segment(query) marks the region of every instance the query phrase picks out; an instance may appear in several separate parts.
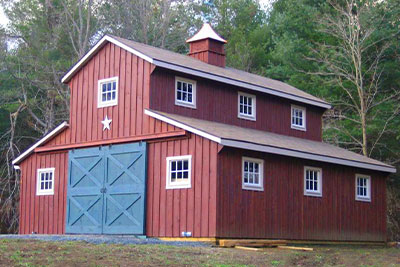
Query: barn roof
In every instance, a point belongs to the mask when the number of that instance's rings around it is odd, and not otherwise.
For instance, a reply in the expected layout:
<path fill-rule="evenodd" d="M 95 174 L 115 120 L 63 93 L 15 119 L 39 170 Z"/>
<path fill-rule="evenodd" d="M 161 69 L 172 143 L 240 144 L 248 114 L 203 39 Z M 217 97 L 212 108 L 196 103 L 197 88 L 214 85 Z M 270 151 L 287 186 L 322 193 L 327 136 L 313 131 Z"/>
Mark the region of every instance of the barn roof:
<path fill-rule="evenodd" d="M 65 121 L 59 125 L 47 134 L 34 144 L 28 149 L 23 153 L 20 155 L 15 159 L 12 162 L 13 165 L 16 166 L 32 153 L 33 153 L 34 149 L 44 144 L 63 131 L 67 128 L 69 127 L 68 122 Z"/>
<path fill-rule="evenodd" d="M 144 110 L 147 115 L 188 131 L 199 135 L 225 146 L 264 152 L 330 163 L 386 172 L 395 173 L 396 169 L 392 166 L 333 145 L 321 142 L 304 139 L 241 127 L 220 123 L 191 118 L 179 115 L 166 113 L 152 110 Z"/>
<path fill-rule="evenodd" d="M 71 68 L 62 78 L 62 82 L 67 83 L 81 67 L 82 67 L 106 44 L 110 42 L 140 57 L 156 66 L 196 76 L 221 82 L 273 95 L 316 106 L 323 108 L 331 108 L 330 104 L 321 99 L 311 95 L 288 84 L 275 80 L 243 71 L 227 67 L 221 67 L 205 63 L 189 56 L 158 48 L 111 35 L 105 35 L 94 47 Z"/>

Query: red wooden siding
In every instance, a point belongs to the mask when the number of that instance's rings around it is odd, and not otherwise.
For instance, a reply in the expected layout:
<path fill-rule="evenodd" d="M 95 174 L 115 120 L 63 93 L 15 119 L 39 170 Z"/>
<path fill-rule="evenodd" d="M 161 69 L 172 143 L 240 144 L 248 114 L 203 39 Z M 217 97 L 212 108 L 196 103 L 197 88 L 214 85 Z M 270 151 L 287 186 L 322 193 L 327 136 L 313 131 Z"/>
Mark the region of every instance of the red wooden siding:
<path fill-rule="evenodd" d="M 71 90 L 70 103 L 70 115 L 69 128 L 46 145 L 54 145 L 83 143 L 101 140 L 107 140 L 146 134 L 156 133 L 156 123 L 154 119 L 144 114 L 144 109 L 149 107 L 149 99 L 150 77 L 152 69 L 152 65 L 146 61 L 115 45 L 108 43 L 72 78 L 69 84 Z M 101 108 L 97 108 L 98 80 L 117 76 L 119 79 L 118 104 L 114 106 Z M 111 130 L 103 131 L 103 126 L 100 122 L 107 116 L 112 119 L 111 126 Z"/>
<path fill-rule="evenodd" d="M 148 169 L 147 192 L 147 225 L 146 227 L 148 236 L 171 237 L 180 237 L 182 231 L 191 232 L 193 237 L 215 237 L 216 233 L 216 215 L 217 193 L 216 189 L 217 171 L 217 162 L 218 144 L 193 134 L 189 139 L 150 143 L 148 147 Z M 192 155 L 192 187 L 189 189 L 166 189 L 166 156 Z"/>
<path fill-rule="evenodd" d="M 61 234 L 65 233 L 65 214 L 67 186 L 68 164 L 68 152 L 60 152 L 62 153 L 40 154 L 33 154 L 22 162 L 21 166 L 20 201 L 20 217 L 19 234 L 30 234 L 33 232 L 40 234 Z M 36 196 L 37 169 L 42 168 L 50 168 L 55 167 L 54 186 L 54 195 L 40 196 Z"/>
<path fill-rule="evenodd" d="M 216 65 L 216 66 L 225 67 L 225 57 L 224 44 L 220 42 L 210 39 L 205 39 L 197 41 L 191 42 L 189 48 L 190 46 L 189 56 L 200 60 L 209 64 Z"/>
<path fill-rule="evenodd" d="M 291 102 L 287 100 L 269 95 L 243 90 L 241 88 L 212 81 L 183 75 L 166 70 L 157 68 L 151 75 L 150 108 L 153 109 L 206 120 L 210 120 L 228 124 L 268 131 L 281 134 L 314 140 L 321 141 L 322 119 L 323 109 L 318 108 L 311 106 L 306 106 L 307 110 L 307 131 L 302 131 L 291 129 Z M 175 76 L 183 76 L 197 81 L 197 109 L 193 109 L 175 105 Z M 256 95 L 257 121 L 252 121 L 238 118 L 238 91 L 241 91 Z M 305 105 L 298 104 L 300 107 Z"/>
<path fill-rule="evenodd" d="M 374 241 L 386 241 L 386 188 L 385 177 L 382 173 L 366 171 L 348 167 L 309 161 L 286 157 L 228 148 L 224 148 L 219 155 L 218 204 L 217 237 L 275 238 L 317 240 Z M 242 156 L 248 156 L 264 159 L 264 192 L 242 190 L 241 173 Z M 304 176 L 304 166 L 322 167 L 322 197 L 314 197 L 304 196 L 303 182 Z M 372 202 L 361 202 L 355 200 L 355 173 L 371 174 L 371 187 Z"/>

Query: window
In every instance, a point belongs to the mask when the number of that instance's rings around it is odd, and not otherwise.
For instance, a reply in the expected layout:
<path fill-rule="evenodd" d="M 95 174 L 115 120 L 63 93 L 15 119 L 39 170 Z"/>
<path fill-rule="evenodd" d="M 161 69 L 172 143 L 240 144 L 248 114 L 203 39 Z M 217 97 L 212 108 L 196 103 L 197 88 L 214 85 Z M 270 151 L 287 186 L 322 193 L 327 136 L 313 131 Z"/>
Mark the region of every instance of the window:
<path fill-rule="evenodd" d="M 252 190 L 263 191 L 263 161 L 264 160 L 251 158 L 243 157 L 242 160 L 242 189 Z"/>
<path fill-rule="evenodd" d="M 305 195 L 314 196 L 322 196 L 322 169 L 318 168 L 309 167 L 305 167 L 304 172 L 304 193 Z"/>
<path fill-rule="evenodd" d="M 53 195 L 54 193 L 54 173 L 55 169 L 53 168 L 46 168 L 44 169 L 38 169 L 37 172 L 37 190 L 36 194 L 39 195 Z"/>
<path fill-rule="evenodd" d="M 252 120 L 256 120 L 256 96 L 240 92 L 238 94 L 238 117 L 240 118 Z"/>
<path fill-rule="evenodd" d="M 98 108 L 111 106 L 119 104 L 118 103 L 118 77 L 114 77 L 112 78 L 104 79 L 98 81 Z"/>
<path fill-rule="evenodd" d="M 186 156 L 167 157 L 167 176 L 166 189 L 188 188 L 192 187 L 191 186 L 191 161 L 192 155 L 184 155 Z"/>
<path fill-rule="evenodd" d="M 305 131 L 306 129 L 306 109 L 304 108 L 292 105 L 291 108 L 291 128 Z"/>
<path fill-rule="evenodd" d="M 371 195 L 370 176 L 358 174 L 356 176 L 355 186 L 356 190 L 356 200 L 363 201 L 371 201 Z"/>
<path fill-rule="evenodd" d="M 192 80 L 189 80 L 184 78 L 176 77 L 175 92 L 175 104 L 178 105 L 192 108 L 196 108 L 196 82 Z"/>

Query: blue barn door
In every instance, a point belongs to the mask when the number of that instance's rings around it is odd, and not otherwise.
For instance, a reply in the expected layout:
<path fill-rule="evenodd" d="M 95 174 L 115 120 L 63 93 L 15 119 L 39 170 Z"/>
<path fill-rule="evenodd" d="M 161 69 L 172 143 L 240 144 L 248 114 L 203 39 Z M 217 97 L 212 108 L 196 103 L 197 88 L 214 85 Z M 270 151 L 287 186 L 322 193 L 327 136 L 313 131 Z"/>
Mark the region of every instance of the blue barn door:
<path fill-rule="evenodd" d="M 134 143 L 120 145 L 74 150 L 69 152 L 69 171 L 67 200 L 66 233 L 87 234 L 144 234 L 146 167 L 146 143 Z"/>

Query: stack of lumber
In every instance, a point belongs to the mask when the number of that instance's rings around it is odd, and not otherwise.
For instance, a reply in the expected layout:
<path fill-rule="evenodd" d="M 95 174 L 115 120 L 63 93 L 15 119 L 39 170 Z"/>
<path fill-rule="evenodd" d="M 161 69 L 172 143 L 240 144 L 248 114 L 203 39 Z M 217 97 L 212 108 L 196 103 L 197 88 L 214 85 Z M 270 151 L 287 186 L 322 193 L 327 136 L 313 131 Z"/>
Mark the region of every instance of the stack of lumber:
<path fill-rule="evenodd" d="M 270 240 L 248 239 L 221 239 L 219 240 L 218 240 L 220 248 L 221 247 L 233 248 L 232 247 L 239 249 L 255 251 L 263 251 L 263 248 L 269 248 L 274 247 L 280 249 L 286 249 L 306 251 L 313 251 L 313 248 L 299 247 L 287 246 L 287 241 L 285 240 Z"/>

